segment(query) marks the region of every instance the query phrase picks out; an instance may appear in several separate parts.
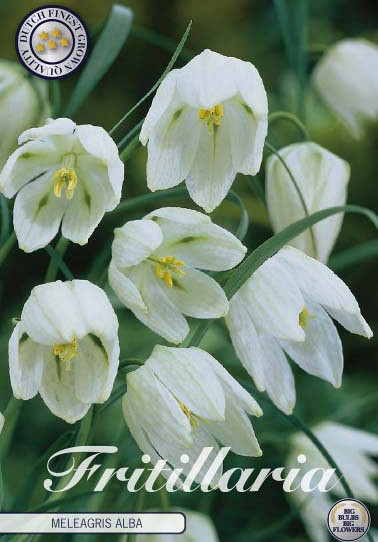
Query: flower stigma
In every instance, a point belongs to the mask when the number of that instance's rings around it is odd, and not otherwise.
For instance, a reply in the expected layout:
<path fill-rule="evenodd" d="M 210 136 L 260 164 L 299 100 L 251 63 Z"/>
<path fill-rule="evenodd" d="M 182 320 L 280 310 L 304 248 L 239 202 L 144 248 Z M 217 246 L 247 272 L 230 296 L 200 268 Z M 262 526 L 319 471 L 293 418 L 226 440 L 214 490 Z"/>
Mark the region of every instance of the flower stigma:
<path fill-rule="evenodd" d="M 299 324 L 303 329 L 306 328 L 307 324 L 307 322 L 309 319 L 313 319 L 316 317 L 309 313 L 305 305 L 299 315 Z"/>
<path fill-rule="evenodd" d="M 185 415 L 188 419 L 191 426 L 193 430 L 197 429 L 199 425 L 199 421 L 197 420 L 186 406 L 178 400 L 179 405 L 181 409 Z"/>
<path fill-rule="evenodd" d="M 75 170 L 72 166 L 74 165 L 74 156 L 70 154 L 64 157 L 63 162 L 63 167 L 54 173 L 54 193 L 56 197 L 60 198 L 62 191 L 64 185 L 66 185 L 66 196 L 68 200 L 72 200 L 78 180 L 77 175 Z"/>
<path fill-rule="evenodd" d="M 204 122 L 208 126 L 208 130 L 209 134 L 214 134 L 214 126 L 218 127 L 221 123 L 223 116 L 223 108 L 222 104 L 218 104 L 209 109 L 199 109 L 198 114 L 199 119 Z"/>
<path fill-rule="evenodd" d="M 78 345 L 76 336 L 74 336 L 71 343 L 63 344 L 54 344 L 53 349 L 54 355 L 58 357 L 65 365 L 66 372 L 71 370 L 71 363 L 72 359 L 76 356 L 77 352 Z"/>
<path fill-rule="evenodd" d="M 168 287 L 171 288 L 173 287 L 173 283 L 172 272 L 182 276 L 186 275 L 182 268 L 185 264 L 185 262 L 181 260 L 177 260 L 174 256 L 168 256 L 159 258 L 158 263 L 155 269 L 156 276 L 160 279 L 164 279 Z"/>

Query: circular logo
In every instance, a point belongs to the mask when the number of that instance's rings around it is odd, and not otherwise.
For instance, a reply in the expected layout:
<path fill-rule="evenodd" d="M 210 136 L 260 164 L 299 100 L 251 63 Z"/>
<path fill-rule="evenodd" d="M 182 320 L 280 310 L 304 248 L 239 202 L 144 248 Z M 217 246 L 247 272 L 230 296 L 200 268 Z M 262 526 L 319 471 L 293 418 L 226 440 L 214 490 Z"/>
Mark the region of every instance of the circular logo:
<path fill-rule="evenodd" d="M 67 76 L 71 74 L 81 67 L 86 58 L 89 48 L 89 36 L 85 24 L 79 16 L 71 10 L 60 6 L 41 6 L 29 13 L 19 25 L 16 35 L 16 49 L 20 62 L 34 75 L 47 79 L 55 79 Z"/>
<path fill-rule="evenodd" d="M 335 539 L 343 541 L 354 541 L 359 539 L 367 533 L 370 527 L 370 514 L 366 506 L 360 501 L 353 499 L 344 499 L 335 503 L 329 512 L 327 521 L 329 530 Z"/>

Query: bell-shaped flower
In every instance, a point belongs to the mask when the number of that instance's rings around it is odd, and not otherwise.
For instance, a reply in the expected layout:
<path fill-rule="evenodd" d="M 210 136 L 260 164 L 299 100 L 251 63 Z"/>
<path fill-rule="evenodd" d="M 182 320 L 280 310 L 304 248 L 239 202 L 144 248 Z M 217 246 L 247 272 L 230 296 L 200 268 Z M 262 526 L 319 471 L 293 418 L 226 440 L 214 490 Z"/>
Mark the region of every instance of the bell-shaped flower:
<path fill-rule="evenodd" d="M 378 89 L 378 45 L 363 39 L 345 39 L 332 46 L 319 61 L 313 73 L 313 82 L 322 99 L 333 113 L 342 120 L 353 136 L 359 138 L 363 133 L 366 121 L 376 121 L 378 117 L 378 103 L 377 99 Z"/>
<path fill-rule="evenodd" d="M 124 167 L 119 157 L 115 143 L 103 128 L 89 125 L 76 125 L 71 119 L 62 118 L 54 120 L 50 120 L 43 127 L 26 130 L 19 138 L 19 147 L 9 158 L 0 175 L 0 190 L 6 197 L 11 198 L 17 193 L 13 215 L 14 227 L 20 248 L 26 252 L 31 252 L 47 245 L 56 235 L 62 222 L 62 235 L 81 246 L 86 243 L 106 212 L 114 209 L 120 200 L 124 174 Z"/>
<path fill-rule="evenodd" d="M 220 542 L 213 523 L 209 516 L 197 511 L 185 509 L 179 509 L 173 508 L 170 512 L 180 512 L 185 515 L 186 523 L 186 527 L 185 532 L 179 535 L 167 534 L 164 535 L 164 542 L 176 542 L 181 540 L 181 542 Z M 162 542 L 162 534 L 140 534 L 138 537 L 138 542 Z M 155 509 L 154 512 L 158 512 Z"/>
<path fill-rule="evenodd" d="M 311 214 L 329 207 L 345 205 L 347 197 L 347 187 L 350 175 L 350 167 L 347 162 L 317 144 L 310 142 L 303 142 L 290 145 L 280 150 L 280 154 L 291 171 L 301 192 L 309 213 Z M 271 155 L 267 161 L 266 170 L 266 188 L 268 209 L 275 234 L 292 223 L 305 217 L 305 211 L 297 191 L 285 167 L 276 155 Z M 315 224 L 312 228 L 315 244 L 309 230 L 307 230 L 292 240 L 290 244 L 323 262 L 327 261 L 342 225 L 344 214 L 340 213 Z"/>
<path fill-rule="evenodd" d="M 110 395 L 119 364 L 118 322 L 114 311 L 104 291 L 87 280 L 74 280 L 65 282 L 58 281 L 34 287 L 24 306 L 20 322 L 16 325 L 9 342 L 9 360 L 11 384 L 15 398 L 27 400 L 35 396 L 38 392 L 52 413 L 70 423 L 74 423 L 86 414 L 92 403 L 103 403 Z"/>
<path fill-rule="evenodd" d="M 254 175 L 259 171 L 267 129 L 268 104 L 265 89 L 258 71 L 251 63 L 224 56 L 206 49 L 181 69 L 172 70 L 160 85 L 141 129 L 140 139 L 143 145 L 148 144 L 147 182 L 151 191 L 173 187 L 185 180 L 190 196 L 196 203 L 209 212 L 219 205 L 229 191 L 237 172 Z"/>
<path fill-rule="evenodd" d="M 50 111 L 50 106 L 48 100 L 48 82 L 37 77 L 31 78 L 29 73 L 17 62 L 12 62 L 0 59 L 0 123 L 2 130 L 0 141 L 0 168 L 2 168 L 9 156 L 17 147 L 18 136 L 24 131 L 34 125 L 38 125 L 44 123 Z"/>
<path fill-rule="evenodd" d="M 260 416 L 262 411 L 256 402 L 223 367 L 220 363 L 204 350 L 197 348 L 174 348 L 157 345 L 143 366 L 127 375 L 127 392 L 123 399 L 123 411 L 131 433 L 142 451 L 150 456 L 153 463 L 164 458 L 172 468 L 183 468 L 184 475 L 188 475 L 194 463 L 205 447 L 213 447 L 212 451 L 194 480 L 200 483 L 219 450 L 219 442 L 237 454 L 245 456 L 261 456 L 261 451 L 247 414 Z M 185 464 L 181 460 L 182 455 L 188 455 L 188 460 Z M 221 466 L 216 473 L 221 474 Z"/>
<path fill-rule="evenodd" d="M 262 264 L 243 285 L 230 301 L 229 313 L 225 318 L 235 350 L 244 367 L 253 378 L 257 388 L 261 391 L 266 391 L 274 403 L 287 414 L 291 413 L 295 403 L 295 387 L 293 374 L 285 353 L 306 372 L 330 382 L 334 387 L 340 387 L 343 373 L 343 355 L 341 342 L 336 328 L 330 317 L 338 321 L 348 331 L 370 338 L 373 333 L 361 314 L 358 303 L 346 284 L 325 265 L 294 248 L 287 246 Z"/>
<path fill-rule="evenodd" d="M 221 271 L 231 269 L 243 259 L 246 249 L 238 239 L 228 231 L 214 224 L 208 216 L 199 212 L 183 208 L 161 208 L 147 215 L 141 220 L 129 221 L 121 228 L 115 229 L 115 237 L 112 247 L 112 259 L 109 269 L 109 283 L 119 298 L 135 315 L 144 324 L 170 342 L 181 343 L 189 332 L 189 327 L 184 315 L 196 318 L 218 318 L 225 315 L 228 309 L 228 301 L 222 289 L 216 281 L 207 274 L 197 270 Z"/>
<path fill-rule="evenodd" d="M 378 504 L 378 487 L 376 481 L 378 474 L 378 464 L 372 459 L 378 457 L 378 435 L 334 422 L 324 422 L 312 429 L 314 433 L 340 468 L 354 495 L 357 499 L 374 504 Z M 306 493 L 299 488 L 287 495 L 299 510 L 303 522 L 310 538 L 314 542 L 328 542 L 328 532 L 326 520 L 330 509 L 337 499 L 345 498 L 345 491 L 335 475 L 327 485 L 332 488 L 331 493 L 317 490 Z M 286 463 L 288 469 L 298 467 L 297 459 L 300 454 L 306 456 L 306 461 L 303 467 L 308 471 L 312 469 L 329 469 L 330 466 L 318 449 L 307 436 L 302 433 L 295 433 L 291 439 L 290 453 Z"/>

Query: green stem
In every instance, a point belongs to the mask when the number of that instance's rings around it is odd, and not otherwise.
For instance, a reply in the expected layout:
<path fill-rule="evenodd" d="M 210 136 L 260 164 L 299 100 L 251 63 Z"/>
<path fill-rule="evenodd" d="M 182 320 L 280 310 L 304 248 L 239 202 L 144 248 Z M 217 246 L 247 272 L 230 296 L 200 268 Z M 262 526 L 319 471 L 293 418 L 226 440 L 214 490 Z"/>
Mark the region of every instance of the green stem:
<path fill-rule="evenodd" d="M 47 245 L 45 248 L 46 252 L 48 253 L 50 257 L 61 271 L 66 279 L 67 280 L 72 280 L 74 279 L 74 275 L 65 263 L 62 257 L 51 245 Z"/>
<path fill-rule="evenodd" d="M 9 401 L 4 413 L 5 422 L 0 441 L 0 462 L 2 463 L 6 457 L 11 444 L 12 439 L 17 423 L 20 412 L 23 404 L 23 400 L 19 400 L 12 396 Z"/>
<path fill-rule="evenodd" d="M 132 128 L 119 142 L 117 145 L 118 149 L 120 153 L 124 152 L 126 148 L 130 143 L 132 141 L 136 138 L 139 142 L 139 136 L 141 127 L 144 121 L 144 118 Z"/>
<path fill-rule="evenodd" d="M 51 282 L 55 281 L 58 271 L 59 267 L 58 262 L 56 258 L 50 257 L 50 261 L 45 277 L 44 282 Z M 61 236 L 55 247 L 55 251 L 62 259 L 68 246 L 70 241 L 64 237 Z"/>
<path fill-rule="evenodd" d="M 297 182 L 291 170 L 286 163 L 286 161 L 282 157 L 277 149 L 266 140 L 264 146 L 269 149 L 278 159 L 282 164 L 287 172 L 291 181 L 293 184 L 299 198 L 304 211 L 306 217 L 310 216 L 307 206 L 301 191 Z M 313 247 L 313 254 L 316 259 L 317 256 L 317 250 L 315 237 L 314 232 L 312 227 L 309 229 Z"/>
<path fill-rule="evenodd" d="M 165 513 L 171 509 L 171 507 L 170 501 L 168 493 L 165 488 L 166 487 L 162 487 L 159 492 L 160 497 L 161 501 L 162 509 Z M 162 478 L 161 476 L 161 480 L 164 481 Z"/>
<path fill-rule="evenodd" d="M 0 265 L 4 264 L 3 263 L 6 259 L 14 245 L 16 241 L 16 236 L 15 232 L 12 232 L 8 238 L 1 247 L 0 250 Z"/>
<path fill-rule="evenodd" d="M 271 124 L 278 120 L 285 120 L 293 124 L 300 131 L 303 136 L 304 140 L 310 140 L 311 138 L 309 133 L 306 127 L 302 121 L 295 115 L 289 112 L 283 111 L 272 112 L 268 117 L 268 123 Z"/>
<path fill-rule="evenodd" d="M 0 194 L 1 219 L 1 226 L 0 243 L 1 246 L 9 236 L 10 228 L 10 214 L 8 205 L 8 201 L 3 194 Z"/>

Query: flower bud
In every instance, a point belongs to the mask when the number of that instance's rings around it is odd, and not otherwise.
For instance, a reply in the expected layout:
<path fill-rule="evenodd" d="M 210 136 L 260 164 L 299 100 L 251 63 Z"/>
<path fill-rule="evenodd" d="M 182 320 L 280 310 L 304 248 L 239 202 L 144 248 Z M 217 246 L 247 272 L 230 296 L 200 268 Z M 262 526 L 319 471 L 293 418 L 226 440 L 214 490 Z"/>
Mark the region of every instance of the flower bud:
<path fill-rule="evenodd" d="M 301 192 L 309 214 L 331 207 L 345 204 L 347 197 L 347 186 L 350 175 L 350 165 L 344 160 L 315 143 L 305 142 L 287 146 L 280 150 L 280 154 L 290 170 Z M 268 158 L 266 169 L 267 199 L 268 209 L 274 232 L 277 233 L 289 225 L 306 216 L 303 204 L 295 187 L 286 169 L 277 156 L 273 155 Z M 313 238 L 309 229 L 292 240 L 290 244 L 326 264 L 342 225 L 343 214 L 340 213 L 319 222 L 312 227 Z"/>
<path fill-rule="evenodd" d="M 374 121 L 378 119 L 378 46 L 366 40 L 360 39 L 347 39 L 333 45 L 319 62 L 313 73 L 313 82 L 320 95 L 331 111 L 343 121 L 354 137 L 358 138 L 362 135 L 364 124 L 367 120 Z"/>
<path fill-rule="evenodd" d="M 42 124 L 49 114 L 50 108 L 48 101 L 48 87 L 47 83 L 39 78 L 30 75 L 17 63 L 4 60 L 0 60 L 0 125 L 1 129 L 0 148 L 0 168 L 2 168 L 10 154 L 14 151 L 17 146 L 18 137 L 22 132 L 31 127 Z"/>

